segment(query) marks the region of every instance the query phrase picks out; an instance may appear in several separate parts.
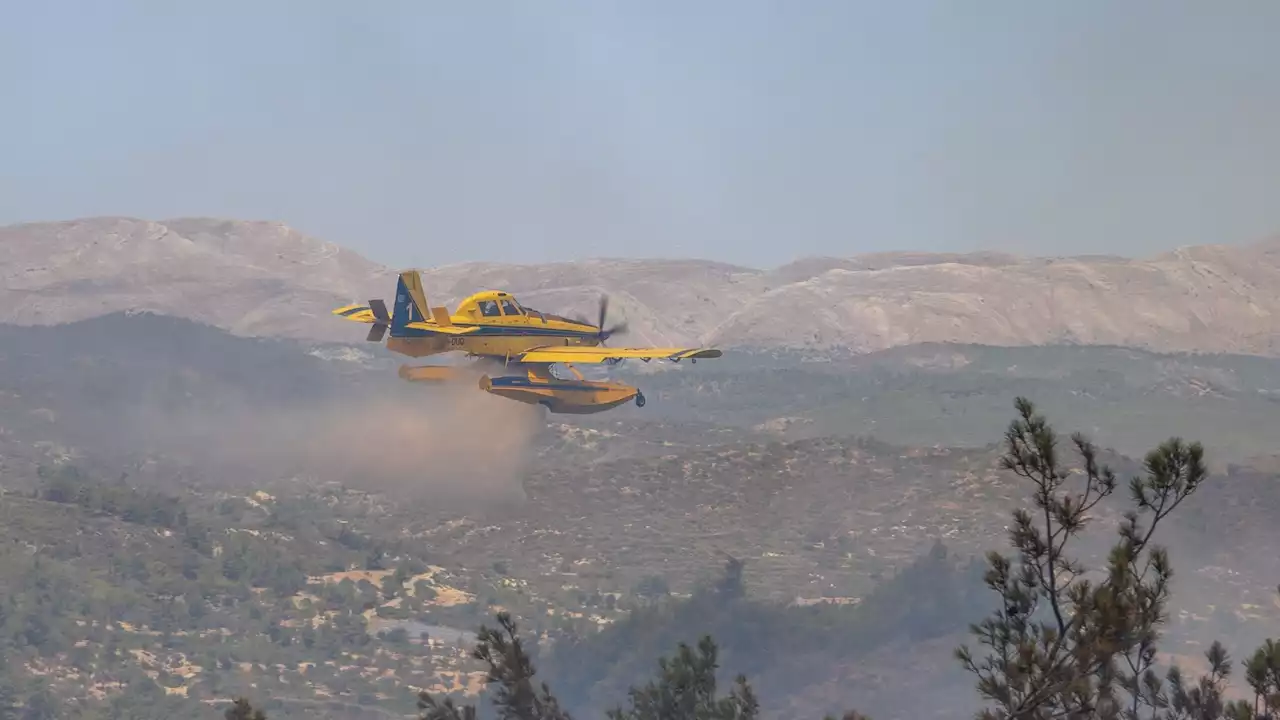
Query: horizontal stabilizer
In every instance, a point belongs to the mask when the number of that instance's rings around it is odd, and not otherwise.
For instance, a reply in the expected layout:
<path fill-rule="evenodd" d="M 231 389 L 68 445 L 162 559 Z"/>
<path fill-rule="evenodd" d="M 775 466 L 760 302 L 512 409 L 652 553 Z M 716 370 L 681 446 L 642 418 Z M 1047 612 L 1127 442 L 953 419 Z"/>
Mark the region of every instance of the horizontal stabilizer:
<path fill-rule="evenodd" d="M 332 314 L 353 322 L 372 323 L 376 322 L 376 318 L 372 309 L 366 305 L 349 305 L 332 310 Z"/>

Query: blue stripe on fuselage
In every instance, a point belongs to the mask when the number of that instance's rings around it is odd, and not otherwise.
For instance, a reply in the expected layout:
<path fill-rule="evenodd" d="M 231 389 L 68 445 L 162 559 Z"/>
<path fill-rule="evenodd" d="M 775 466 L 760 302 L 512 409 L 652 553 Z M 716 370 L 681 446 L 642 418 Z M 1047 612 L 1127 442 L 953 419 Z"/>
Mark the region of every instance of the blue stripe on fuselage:
<path fill-rule="evenodd" d="M 528 327 L 479 325 L 464 323 L 454 323 L 455 327 L 463 328 L 474 327 L 479 328 L 474 332 L 468 333 L 462 337 L 522 336 L 539 337 L 556 337 L 587 338 L 596 337 L 597 333 L 593 331 L 579 331 L 560 329 Z M 398 338 L 433 337 L 447 334 L 419 328 L 403 327 L 398 329 L 393 326 L 391 335 Z"/>

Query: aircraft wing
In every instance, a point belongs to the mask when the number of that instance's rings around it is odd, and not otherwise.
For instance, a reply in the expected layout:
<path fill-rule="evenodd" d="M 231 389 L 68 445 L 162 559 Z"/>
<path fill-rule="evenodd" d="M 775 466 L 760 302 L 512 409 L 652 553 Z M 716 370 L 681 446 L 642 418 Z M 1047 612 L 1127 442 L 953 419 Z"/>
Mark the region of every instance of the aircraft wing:
<path fill-rule="evenodd" d="M 461 327 L 453 325 L 440 325 L 435 323 L 419 322 L 411 322 L 406 324 L 407 328 L 435 333 L 451 335 L 463 335 L 473 333 L 480 329 L 478 326 L 473 326 Z"/>
<path fill-rule="evenodd" d="M 640 359 L 646 361 L 654 359 L 674 361 L 690 359 L 719 358 L 723 353 L 717 349 L 693 348 L 620 348 L 573 346 L 547 346 L 542 348 L 535 348 L 511 357 L 511 362 L 520 363 L 567 363 L 600 364 L 626 359 Z"/>

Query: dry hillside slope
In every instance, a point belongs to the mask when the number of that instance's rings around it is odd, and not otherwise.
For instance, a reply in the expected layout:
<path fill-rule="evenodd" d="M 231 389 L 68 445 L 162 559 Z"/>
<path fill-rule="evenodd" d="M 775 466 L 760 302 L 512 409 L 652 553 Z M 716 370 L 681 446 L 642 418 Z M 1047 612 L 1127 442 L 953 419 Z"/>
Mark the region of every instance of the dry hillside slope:
<path fill-rule="evenodd" d="M 989 255 L 940 257 L 935 263 L 915 255 L 900 263 L 882 256 L 879 262 L 831 261 L 773 289 L 746 306 L 710 334 L 710 341 L 764 347 L 846 347 L 864 352 L 924 342 L 980 343 L 993 345 L 1092 344 L 1130 346 L 1162 351 L 1209 351 L 1275 355 L 1280 349 L 1280 241 L 1243 246 L 1203 246 L 1181 249 L 1144 260 L 1104 257 L 1058 258 L 1019 258 Z"/>
<path fill-rule="evenodd" d="M 194 219 L 156 222 L 127 218 L 94 218 L 67 222 L 28 224 L 0 228 L 0 302 L 0 320 L 20 324 L 53 324 L 70 322 L 126 310 L 145 310 L 199 321 L 245 335 L 324 336 L 332 327 L 330 312 L 337 298 L 362 294 L 385 285 L 384 269 L 345 249 L 305 236 L 281 224 Z"/>
<path fill-rule="evenodd" d="M 601 260 L 533 265 L 471 263 L 432 268 L 423 275 L 431 304 L 451 303 L 476 290 L 503 287 L 534 308 L 591 316 L 599 293 L 610 293 L 614 316 L 630 321 L 630 343 L 714 343 L 724 347 L 851 348 L 864 352 L 926 341 L 1013 345 L 1065 343 L 1124 345 L 1163 351 L 1211 351 L 1279 355 L 1280 347 L 1280 240 L 1250 245 L 1191 247 L 1140 260 L 1115 257 L 1028 258 L 990 252 L 967 254 L 885 253 L 847 258 L 808 258 L 768 271 L 698 260 Z M 311 238 L 278 223 L 194 218 L 157 222 L 128 218 L 93 218 L 0 227 L 0 322 L 27 324 L 61 323 L 123 310 L 149 310 L 209 323 L 243 335 L 276 335 L 317 340 L 359 342 L 363 333 L 328 315 L 334 305 L 393 294 L 395 272 L 331 243 Z"/>

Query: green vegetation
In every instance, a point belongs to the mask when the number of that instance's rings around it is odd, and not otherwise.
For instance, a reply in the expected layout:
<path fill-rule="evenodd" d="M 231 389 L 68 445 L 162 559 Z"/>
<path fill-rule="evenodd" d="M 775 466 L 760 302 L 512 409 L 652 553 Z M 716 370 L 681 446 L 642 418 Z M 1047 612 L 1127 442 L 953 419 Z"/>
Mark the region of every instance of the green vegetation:
<path fill-rule="evenodd" d="M 705 634 L 717 638 L 727 672 L 751 677 L 766 697 L 783 695 L 812 683 L 812 663 L 819 661 L 834 664 L 865 658 L 892 642 L 918 642 L 963 630 L 967 622 L 979 618 L 985 594 L 978 563 L 958 561 L 940 542 L 933 549 L 884 582 L 857 604 L 820 603 L 808 606 L 796 606 L 753 599 L 745 592 L 744 562 L 730 558 L 719 578 L 696 589 L 689 598 L 666 598 L 642 605 L 600 631 L 561 638 L 546 661 L 549 678 L 577 715 L 588 715 L 607 707 L 666 652 L 683 643 L 694 647 Z"/>
<path fill-rule="evenodd" d="M 628 694 L 629 707 L 625 710 L 620 706 L 606 713 L 609 720 L 754 720 L 759 714 L 759 705 L 745 676 L 739 674 L 728 696 L 717 697 L 718 648 L 710 636 L 703 636 L 695 649 L 681 642 L 674 657 L 660 659 L 658 676 L 642 687 L 632 687 Z M 480 640 L 473 654 L 488 667 L 487 681 L 493 689 L 491 698 L 500 720 L 571 720 L 571 715 L 564 710 L 545 682 L 535 687 L 536 669 L 517 632 L 517 624 L 505 613 L 498 613 L 499 629 L 480 627 Z M 470 720 L 478 716 L 474 705 L 459 706 L 447 699 L 441 701 L 424 691 L 418 698 L 423 720 Z"/>
<path fill-rule="evenodd" d="M 0 703 L 39 708 L 46 699 L 59 717 L 96 718 L 213 717 L 217 700 L 237 691 L 272 697 L 272 717 L 329 717 L 351 717 L 348 706 L 386 704 L 411 709 L 415 693 L 400 682 L 385 682 L 388 673 L 426 686 L 440 674 L 434 658 L 449 663 L 448 648 L 428 646 L 384 614 L 427 623 L 433 620 L 427 589 L 448 580 L 448 572 L 431 572 L 423 555 L 405 553 L 395 541 L 370 538 L 333 513 L 313 512 L 305 523 L 282 502 L 279 515 L 264 507 L 273 501 L 191 496 L 181 499 L 119 481 L 98 481 L 73 465 L 41 468 L 34 496 L 0 495 L 0 591 L 0 654 L 7 660 L 0 672 Z M 395 608 L 382 607 L 393 593 Z"/>
<path fill-rule="evenodd" d="M 7 587 L 2 636 L 10 666 L 0 700 L 13 706 L 68 711 L 62 697 L 75 697 L 72 718 L 214 717 L 218 699 L 251 691 L 273 718 L 382 716 L 375 708 L 401 713 L 418 705 L 433 718 L 471 712 L 462 693 L 413 690 L 439 681 L 442 666 L 470 673 L 478 660 L 494 689 L 497 658 L 509 669 L 544 654 L 549 687 L 518 695 L 541 708 L 533 717 L 600 716 L 612 708 L 615 719 L 651 717 L 677 686 L 693 688 L 680 717 L 752 717 L 809 688 L 815 665 L 873 662 L 894 643 L 911 645 L 954 635 L 983 614 L 988 597 L 981 564 L 958 557 L 941 542 L 880 582 L 857 603 L 796 606 L 751 596 L 749 563 L 735 558 L 686 596 L 673 595 L 665 579 L 642 576 L 612 621 L 599 631 L 579 623 L 547 624 L 527 593 L 503 590 L 519 568 L 513 561 L 489 561 L 491 586 L 471 588 L 521 608 L 538 632 L 549 632 L 551 647 L 516 651 L 515 624 L 480 634 L 488 654 L 464 658 L 458 649 L 424 645 L 417 632 L 383 623 L 400 619 L 453 624 L 487 611 L 486 602 L 439 608 L 426 603 L 445 590 L 422 545 L 375 533 L 380 516 L 367 516 L 358 498 L 318 491 L 292 497 L 172 496 L 119 480 L 101 481 L 70 464 L 42 468 L 33 496 L 4 495 L 5 532 L 12 534 L 0 555 L 0 577 Z M 1064 697 L 1063 684 L 1078 687 L 1080 672 L 1059 661 L 1078 657 L 1135 607 L 1143 608 L 1145 644 L 1112 652 L 1134 668 L 1113 676 L 1118 687 L 1149 674 L 1168 585 L 1168 557 L 1149 542 L 1152 528 L 1197 488 L 1204 477 L 1199 447 L 1170 442 L 1149 457 L 1138 505 L 1157 521 L 1126 526 L 1125 569 L 1148 568 L 1155 575 L 1124 587 L 1145 603 L 1113 601 L 1102 620 L 1085 622 L 1068 643 L 1034 662 L 1054 671 L 1039 679 L 1018 675 L 1023 697 Z M 1066 479 L 1055 451 L 1045 449 L 1053 432 L 1027 408 L 1008 440 L 1005 467 L 1035 480 L 1036 512 L 1014 515 L 1021 562 L 1079 572 L 1065 554 L 1044 556 L 1077 532 L 1083 516 L 1114 488 L 1114 476 L 1098 463 L 1091 445 L 1081 444 L 1089 494 L 1069 503 L 1055 496 Z M 1054 632 L 1047 591 L 1002 561 L 1005 574 L 986 577 L 1022 605 L 998 615 L 1025 632 L 1007 641 L 1024 650 L 1042 648 Z M 1268 644 L 1252 662 L 1249 677 L 1264 704 L 1273 692 L 1277 650 Z M 1041 541 L 1028 524 L 1047 507 L 1052 523 Z M 1176 693 L 1177 674 L 1164 677 L 1167 703 L 1192 703 Z M 708 679 L 722 673 L 736 681 L 722 697 Z M 1019 669 L 972 660 L 986 676 Z M 1094 697 L 1103 692 L 1096 659 L 1089 666 Z M 583 598 L 582 610 L 609 605 L 598 592 Z M 323 585 L 311 578 L 353 569 L 352 575 Z M 844 710 L 831 699 L 814 701 L 829 714 Z M 52 528 L 80 527 L 79 534 L 58 538 Z M 1218 692 L 1221 669 L 1200 692 Z M 655 664 L 660 671 L 651 684 L 637 683 Z M 37 553 L 20 541 L 33 536 L 43 540 Z M 998 680 L 983 679 L 995 697 L 1003 697 Z M 1103 582 L 1090 597 L 1115 593 Z M 101 699 L 84 694 L 85 687 L 101 687 Z M 1036 681 L 1060 689 L 1035 691 Z"/>
<path fill-rule="evenodd" d="M 1072 435 L 1083 477 L 1071 488 L 1072 473 L 1059 453 L 1057 434 L 1027 399 L 1017 398 L 1018 419 L 1008 429 L 1002 466 L 1032 484 L 1032 509 L 1016 509 L 1009 533 L 1017 562 L 997 552 L 989 552 L 985 583 L 1000 596 L 997 609 L 970 630 L 990 653 L 978 660 L 966 646 L 955 651 L 962 665 L 977 677 L 977 691 L 990 706 L 979 713 L 981 720 L 1117 719 L 1274 720 L 1280 707 L 1280 645 L 1268 638 L 1243 665 L 1254 700 L 1227 701 L 1225 692 L 1232 665 L 1225 649 L 1216 641 L 1205 653 L 1209 671 L 1189 687 L 1177 665 L 1157 674 L 1157 651 L 1174 573 L 1167 550 L 1153 542 L 1157 526 L 1202 486 L 1207 477 L 1202 445 L 1171 438 L 1146 455 L 1144 477 L 1134 477 L 1127 486 L 1136 509 L 1125 512 L 1105 570 L 1091 581 L 1087 568 L 1069 554 L 1068 545 L 1082 534 L 1091 514 L 1117 487 L 1117 474 L 1099 461 L 1097 448 L 1081 434 Z M 756 718 L 760 705 L 746 675 L 740 672 L 728 697 L 715 697 L 718 646 L 705 634 L 695 650 L 680 642 L 675 658 L 659 660 L 659 677 L 628 692 L 631 708 L 610 711 L 609 720 Z M 484 628 L 475 656 L 489 666 L 488 682 L 499 687 L 492 698 L 502 718 L 568 720 L 547 684 L 533 689 L 534 668 L 508 615 L 499 614 L 502 633 Z M 680 610 L 701 608 L 713 622 L 732 615 L 741 596 L 741 562 L 731 560 L 721 581 L 681 606 Z M 419 705 L 431 720 L 475 717 L 475 708 L 441 704 L 424 691 Z M 647 633 L 661 632 L 673 625 L 673 616 L 639 612 L 623 623 L 641 624 Z M 742 621 L 725 634 L 732 638 L 758 626 Z M 927 588 L 909 586 L 904 602 L 930 593 Z M 770 637 L 756 650 L 785 651 Z"/>
<path fill-rule="evenodd" d="M 957 713 L 985 703 L 994 717 L 1101 717 L 1108 692 L 1117 713 L 1143 717 L 1225 717 L 1229 700 L 1244 699 L 1264 718 L 1280 705 L 1280 649 L 1269 641 L 1239 663 L 1222 647 L 1252 647 L 1271 633 L 1276 613 L 1250 587 L 1273 584 L 1280 566 L 1263 552 L 1280 488 L 1258 465 L 1236 471 L 1225 484 L 1200 480 L 1198 446 L 1157 441 L 1191 427 L 1219 453 L 1274 448 L 1275 362 L 1098 349 L 916 348 L 822 370 L 785 359 L 736 368 L 646 376 L 647 414 L 550 424 L 523 484 L 519 508 L 448 510 L 434 496 L 368 492 L 327 482 L 304 467 L 235 467 L 127 429 L 135 407 L 258 410 L 371 382 L 367 370 L 307 357 L 282 344 L 241 343 L 183 323 L 119 317 L 81 337 L 58 328 L 15 334 L 0 358 L 0 457 L 0 717 L 221 719 L 238 696 L 250 717 L 362 720 L 434 712 L 486 718 L 502 684 L 466 629 L 499 615 L 520 620 L 524 656 L 542 679 L 510 696 L 535 716 L 647 718 L 664 711 L 684 717 L 840 717 L 852 703 L 880 718 L 915 717 L 954 700 Z M 1053 433 L 1032 414 L 1019 416 L 1021 455 L 987 443 L 1005 422 L 1012 396 L 1025 390 L 1118 449 L 1158 446 L 1146 465 L 1094 449 L 1096 488 L 1106 485 L 1105 464 L 1144 478 L 1129 535 L 1096 537 L 1074 529 L 1077 521 L 1109 531 L 1127 508 L 1109 492 L 1083 517 L 1062 499 L 1088 479 L 1087 464 L 1054 451 L 1057 471 L 1028 478 L 1006 470 L 1049 467 L 1038 439 Z M 1032 497 L 1010 557 L 997 566 L 981 563 L 981 551 L 1005 542 L 1007 517 Z M 480 636 L 502 667 L 517 668 L 515 627 Z M 782 433 L 741 427 L 804 411 L 811 418 Z M 1199 667 L 1188 641 L 1207 636 L 1225 637 Z M 972 625 L 979 629 L 966 667 L 949 655 Z M 918 360 L 961 353 L 967 365 L 927 367 Z M 1175 653 L 1187 676 L 1170 672 L 1164 652 Z M 1023 665 L 1004 659 L 1004 649 L 1029 652 Z M 1170 598 L 1172 585 L 1201 594 Z M 956 440 L 979 448 L 936 447 Z"/>
<path fill-rule="evenodd" d="M 1197 436 L 1214 447 L 1216 457 L 1225 461 L 1274 452 L 1274 427 L 1280 423 L 1280 359 L 1216 354 L 1161 354 L 1130 349 L 1091 346 L 1005 347 L 936 344 L 904 347 L 846 359 L 808 361 L 783 353 L 750 356 L 734 352 L 713 363 L 698 364 L 697 372 L 663 372 L 627 375 L 644 389 L 651 402 L 643 409 L 624 408 L 600 424 L 620 419 L 662 417 L 663 421 L 694 420 L 749 427 L 783 418 L 794 419 L 781 431 L 784 437 L 871 435 L 884 442 L 912 446 L 980 446 L 989 443 L 1004 427 L 1009 406 L 1017 396 L 1033 396 L 1067 425 L 1088 428 L 1095 437 L 1106 437 L 1108 447 L 1138 456 L 1168 436 Z"/>
<path fill-rule="evenodd" d="M 234 702 L 232 706 L 225 711 L 225 720 L 266 720 L 266 714 L 260 709 L 255 709 L 247 699 L 243 698 L 237 698 Z"/>
<path fill-rule="evenodd" d="M 981 712 L 982 720 L 1014 718 L 1194 718 L 1198 720 L 1272 718 L 1274 643 L 1269 639 L 1245 665 L 1255 701 L 1226 701 L 1224 694 L 1232 666 L 1226 650 L 1217 641 L 1204 653 L 1210 669 L 1194 686 L 1187 685 L 1177 664 L 1167 669 L 1163 678 L 1157 672 L 1158 646 L 1170 596 L 1173 567 L 1167 550 L 1153 542 L 1157 527 L 1204 484 L 1207 476 L 1202 445 L 1171 437 L 1145 457 L 1145 476 L 1131 478 L 1128 489 L 1135 508 L 1125 512 L 1104 570 L 1089 580 L 1087 569 L 1069 554 L 1069 545 L 1081 535 L 1093 510 L 1117 489 L 1117 475 L 1099 462 L 1097 448 L 1081 434 L 1071 436 L 1082 465 L 1082 487 L 1071 488 L 1069 466 L 1058 450 L 1056 433 L 1030 402 L 1020 397 L 1016 404 L 1019 416 L 1008 428 L 1003 466 L 1033 485 L 1033 510 L 1016 510 L 1009 536 L 1017 561 L 993 551 L 988 557 L 987 584 L 1000 596 L 999 608 L 971 630 L 989 654 L 978 660 L 966 646 L 955 653 L 965 668 L 977 676 L 977 690 L 991 706 Z"/>

